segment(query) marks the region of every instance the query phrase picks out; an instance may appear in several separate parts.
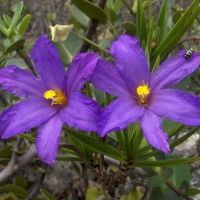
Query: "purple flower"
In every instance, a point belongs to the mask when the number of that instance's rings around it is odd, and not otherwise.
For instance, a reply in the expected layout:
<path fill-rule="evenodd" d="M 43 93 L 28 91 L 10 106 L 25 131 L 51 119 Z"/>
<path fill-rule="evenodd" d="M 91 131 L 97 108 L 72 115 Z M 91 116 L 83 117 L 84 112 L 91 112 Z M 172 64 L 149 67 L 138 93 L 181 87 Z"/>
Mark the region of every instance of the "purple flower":
<path fill-rule="evenodd" d="M 140 47 L 138 39 L 132 37 L 128 35 L 121 35 L 119 39 L 112 44 L 110 51 L 115 61 L 116 67 L 105 60 L 99 60 L 91 79 L 94 86 L 105 92 L 109 93 L 118 97 L 118 99 L 114 101 L 108 106 L 104 108 L 101 114 L 98 125 L 98 135 L 103 136 L 112 131 L 125 128 L 130 122 L 135 122 L 139 119 L 144 136 L 151 145 L 158 149 L 167 153 L 170 152 L 167 134 L 162 131 L 162 117 L 164 117 L 174 121 L 193 126 L 200 125 L 200 99 L 193 95 L 174 89 L 166 89 L 167 86 L 172 86 L 191 73 L 200 65 L 200 53 L 194 52 L 190 59 L 185 59 L 186 50 L 181 50 L 176 57 L 172 57 L 163 63 L 161 65 L 156 71 L 151 74 L 147 64 L 147 61 L 143 51 Z"/>
<path fill-rule="evenodd" d="M 19 133 L 24 132 L 36 126 L 40 125 L 38 129 L 38 135 L 36 141 L 36 146 L 39 156 L 46 162 L 51 165 L 54 163 L 58 148 L 63 123 L 65 123 L 71 127 L 73 126 L 77 129 L 88 131 L 96 131 L 100 113 L 100 109 L 97 103 L 83 95 L 79 91 L 89 79 L 95 68 L 98 58 L 98 53 L 83 53 L 76 56 L 69 67 L 66 74 L 59 58 L 58 52 L 56 49 L 46 36 L 41 36 L 36 42 L 31 52 L 31 59 L 33 59 L 35 64 L 35 69 L 42 78 L 38 78 L 28 71 L 19 68 L 15 66 L 9 66 L 0 70 L 0 83 L 3 89 L 10 93 L 13 93 L 28 99 L 11 107 L 3 112 L 0 117 L 0 131 L 3 139 L 9 138 Z"/>

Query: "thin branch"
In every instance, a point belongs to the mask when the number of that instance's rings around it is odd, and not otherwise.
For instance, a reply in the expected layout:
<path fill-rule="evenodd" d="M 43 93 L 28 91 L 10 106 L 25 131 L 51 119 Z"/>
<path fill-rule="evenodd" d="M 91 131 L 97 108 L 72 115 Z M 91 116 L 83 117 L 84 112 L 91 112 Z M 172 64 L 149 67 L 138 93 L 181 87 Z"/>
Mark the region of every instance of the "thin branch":
<path fill-rule="evenodd" d="M 192 200 L 192 198 L 186 196 L 183 191 L 178 188 L 171 183 L 171 182 L 168 181 L 164 183 L 166 184 L 166 185 L 178 195 L 183 197 L 187 200 Z"/>
<path fill-rule="evenodd" d="M 94 19 L 92 19 L 90 23 L 90 26 L 87 32 L 86 37 L 87 39 L 92 40 L 94 34 L 95 34 L 98 24 L 98 20 Z M 84 41 L 81 47 L 79 52 L 82 53 L 80 52 L 84 53 L 82 52 L 87 52 L 90 46 L 90 43 L 89 43 L 85 41 Z M 106 0 L 98 0 L 100 1 L 96 4 L 101 8 L 104 9 L 106 2 Z"/>
<path fill-rule="evenodd" d="M 33 67 L 32 63 L 30 59 L 26 53 L 22 48 L 17 49 L 16 51 L 20 57 L 24 60 L 31 71 L 35 76 L 36 74 Z"/>
<path fill-rule="evenodd" d="M 30 147 L 21 157 L 17 158 L 16 164 L 14 165 L 13 166 L 11 162 L 7 163 L 9 164 L 0 172 L 0 184 L 2 184 L 5 180 L 9 179 L 7 178 L 14 174 L 22 168 L 28 165 L 32 160 L 33 159 L 38 156 L 37 155 L 36 149 L 34 144 L 33 143 Z"/>

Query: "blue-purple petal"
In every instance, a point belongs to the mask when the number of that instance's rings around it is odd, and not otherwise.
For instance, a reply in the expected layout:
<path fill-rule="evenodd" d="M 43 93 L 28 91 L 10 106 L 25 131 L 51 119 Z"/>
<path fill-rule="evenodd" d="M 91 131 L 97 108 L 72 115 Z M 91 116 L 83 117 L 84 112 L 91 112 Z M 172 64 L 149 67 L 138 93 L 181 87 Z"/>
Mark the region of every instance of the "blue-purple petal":
<path fill-rule="evenodd" d="M 161 64 L 161 65 L 151 76 L 151 82 L 150 84 L 151 92 L 159 90 L 168 86 L 171 86 L 175 84 L 185 77 L 192 73 L 193 72 L 199 67 L 200 63 L 200 53 L 194 52 L 190 59 L 185 59 L 185 56 L 186 50 L 182 50 L 178 52 L 177 56 L 171 57 L 167 60 Z"/>
<path fill-rule="evenodd" d="M 65 108 L 60 111 L 60 116 L 61 120 L 69 126 L 71 127 L 75 127 L 77 129 L 88 131 L 96 131 L 97 129 L 97 125 L 100 114 L 100 108 L 98 104 L 93 100 L 88 98 L 82 94 L 78 92 L 74 92 L 73 94 L 72 92 L 68 99 L 68 104 Z"/>
<path fill-rule="evenodd" d="M 42 158 L 42 160 L 52 166 L 55 161 L 57 153 L 60 140 L 60 136 L 62 131 L 62 122 L 60 119 L 59 114 L 55 113 L 57 114 L 54 115 L 46 121 L 41 124 L 38 130 L 38 133 L 36 141 L 36 147 L 38 155 Z"/>
<path fill-rule="evenodd" d="M 138 105 L 137 101 L 131 97 L 129 96 L 125 96 L 127 97 L 123 97 L 119 98 L 111 103 L 111 104 L 104 108 L 100 117 L 98 127 L 98 133 L 100 137 L 104 136 L 108 133 L 116 130 L 120 130 L 125 128 L 128 124 L 132 122 L 136 122 L 143 113 L 144 111 L 144 107 Z"/>
<path fill-rule="evenodd" d="M 131 95 L 131 92 L 124 81 L 121 77 L 117 68 L 112 64 L 105 60 L 98 60 L 97 65 L 92 76 L 90 80 L 95 87 L 107 93 L 121 97 L 125 95 Z"/>
<path fill-rule="evenodd" d="M 1 88 L 9 93 L 11 93 L 16 94 L 23 97 L 28 98 L 42 97 L 44 92 L 46 91 L 46 89 L 44 85 L 40 79 L 32 74 L 32 73 L 26 70 L 18 68 L 19 67 L 13 66 L 7 66 L 9 67 L 2 68 L 0 71 L 0 85 L 3 87 Z"/>
<path fill-rule="evenodd" d="M 147 60 L 144 53 L 139 44 L 139 40 L 138 39 L 128 35 L 121 35 L 117 41 L 113 42 L 110 51 L 112 55 L 115 60 L 115 63 L 123 79 L 126 83 L 130 90 L 135 93 L 138 86 L 143 85 L 143 81 L 149 84 L 150 80 L 150 71 L 148 67 Z"/>
<path fill-rule="evenodd" d="M 58 88 L 62 90 L 64 89 L 63 86 L 63 82 L 65 77 L 65 73 L 64 68 L 59 58 L 59 56 L 58 52 L 50 40 L 49 41 L 46 35 L 44 35 L 39 38 L 36 42 L 32 50 L 31 51 L 31 59 L 33 59 L 35 64 L 34 68 L 38 73 L 41 77 L 45 85 L 48 89 L 52 89 L 52 87 Z"/>
<path fill-rule="evenodd" d="M 80 90 L 90 78 L 96 66 L 96 64 L 98 59 L 98 55 L 97 53 L 93 53 L 90 52 L 86 53 L 81 53 L 76 55 L 69 67 L 66 73 L 67 94 L 69 97 L 72 92 L 76 92 Z"/>
<path fill-rule="evenodd" d="M 162 151 L 166 153 L 170 153 L 170 148 L 168 142 L 168 135 L 162 131 L 162 119 L 154 113 L 149 110 L 145 109 L 145 111 L 140 120 L 141 127 L 143 131 L 143 134 L 146 139 L 151 145 L 157 149 Z"/>
<path fill-rule="evenodd" d="M 186 92 L 178 90 L 172 89 L 162 89 L 162 90 L 154 92 L 151 97 L 150 101 L 149 106 L 148 108 L 152 111 L 158 114 L 159 116 L 167 118 L 173 121 L 180 122 L 186 125 L 196 126 L 200 125 L 200 100 L 197 96 L 188 94 Z"/>
<path fill-rule="evenodd" d="M 28 131 L 30 129 L 40 124 L 45 121 L 58 111 L 54 108 L 56 107 L 51 106 L 47 100 L 43 99 L 32 98 L 32 99 L 27 100 L 17 104 L 6 110 L 2 112 L 1 116 L 0 117 L 0 134 L 2 134 L 2 138 L 5 139 L 9 138 L 17 134 Z"/>

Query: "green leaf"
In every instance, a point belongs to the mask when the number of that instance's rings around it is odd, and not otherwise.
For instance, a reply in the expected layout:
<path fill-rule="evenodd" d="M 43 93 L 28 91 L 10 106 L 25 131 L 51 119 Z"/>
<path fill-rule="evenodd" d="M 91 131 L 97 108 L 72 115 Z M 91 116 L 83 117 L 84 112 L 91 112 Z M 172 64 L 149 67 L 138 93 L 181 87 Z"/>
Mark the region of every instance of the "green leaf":
<path fill-rule="evenodd" d="M 131 190 L 132 191 L 127 194 L 128 195 L 124 195 L 119 199 L 122 200 L 141 200 L 141 199 L 143 195 L 140 190 L 141 189 L 139 189 L 136 187 L 135 187 Z"/>
<path fill-rule="evenodd" d="M 147 182 L 147 186 L 151 188 L 157 187 L 169 180 L 171 176 L 172 176 L 174 172 L 173 173 L 173 169 L 167 168 L 164 169 L 158 174 L 153 175 Z"/>
<path fill-rule="evenodd" d="M 9 16 L 4 14 L 3 16 L 4 20 L 9 28 L 10 25 L 12 20 Z"/>
<path fill-rule="evenodd" d="M 83 25 L 83 26 L 87 28 L 89 24 L 89 18 L 82 12 L 81 11 L 81 10 L 74 5 L 72 5 L 71 10 L 71 11 L 73 15 L 77 20 L 77 21 Z"/>
<path fill-rule="evenodd" d="M 0 149 L 0 158 L 6 158 L 11 157 L 12 153 L 11 147 L 12 148 L 11 146 L 7 146 Z"/>
<path fill-rule="evenodd" d="M 131 165 L 129 166 L 131 167 L 150 167 L 159 166 L 157 167 L 166 166 L 173 166 L 178 165 L 185 164 L 193 162 L 200 160 L 200 157 L 194 157 L 190 158 L 186 158 L 174 159 L 165 160 L 149 161 L 146 160 L 142 161 L 131 161 L 135 164 Z"/>
<path fill-rule="evenodd" d="M 104 24 L 107 23 L 107 16 L 104 10 L 100 8 L 94 4 L 88 1 L 82 0 L 71 0 L 72 2 L 73 3 L 85 14 L 90 18 L 93 19 L 95 19 Z"/>
<path fill-rule="evenodd" d="M 12 192 L 13 193 L 18 197 L 23 197 L 21 198 L 25 197 L 28 197 L 28 191 L 26 190 L 22 187 L 17 185 L 12 184 L 9 184 L 2 186 L 2 191 L 6 193 Z"/>
<path fill-rule="evenodd" d="M 0 31 L 6 35 L 7 37 L 9 33 L 9 32 L 7 28 L 8 28 L 5 22 L 4 21 L 1 17 L 0 15 Z"/>
<path fill-rule="evenodd" d="M 165 196 L 164 200 L 183 200 L 184 198 L 180 196 L 173 191 L 172 190 L 168 190 L 165 194 Z"/>
<path fill-rule="evenodd" d="M 155 60 L 159 54 L 162 57 L 172 49 L 173 47 L 180 39 L 185 33 L 192 24 L 193 20 L 194 21 L 200 10 L 200 6 L 198 4 L 198 0 L 194 0 L 193 2 L 183 15 L 175 25 L 173 28 L 161 43 L 156 49 L 153 54 L 152 56 L 152 60 Z"/>
<path fill-rule="evenodd" d="M 12 200 L 10 199 L 14 200 L 18 200 L 18 197 L 13 193 L 10 192 L 6 195 L 5 200 Z M 1 200 L 1 199 L 0 198 L 0 200 Z"/>
<path fill-rule="evenodd" d="M 25 33 L 30 23 L 31 19 L 31 15 L 29 14 L 27 14 L 22 20 L 19 25 L 18 31 L 18 35 L 19 35 L 23 36 Z"/>
<path fill-rule="evenodd" d="M 23 2 L 21 1 L 17 6 L 15 10 L 14 14 L 12 18 L 11 23 L 8 30 L 9 30 L 8 38 L 9 36 L 10 38 L 13 33 L 14 29 L 15 29 L 17 24 L 20 17 L 23 6 Z"/>
<path fill-rule="evenodd" d="M 111 146 L 96 139 L 95 139 L 92 137 L 77 131 L 71 129 L 67 127 L 64 127 L 64 128 L 67 132 L 69 134 L 73 137 L 74 137 L 82 143 L 96 151 L 102 154 L 104 154 L 115 159 L 120 161 L 124 161 L 125 157 L 116 149 Z"/>
<path fill-rule="evenodd" d="M 44 189 L 40 188 L 40 191 L 45 198 L 47 200 L 56 200 L 56 198 L 49 193 L 49 192 Z"/>
<path fill-rule="evenodd" d="M 23 47 L 23 46 L 25 42 L 25 41 L 21 36 L 17 35 L 16 35 L 11 38 L 5 40 L 4 43 L 5 48 L 6 47 L 5 51 L 7 52 L 5 53 L 9 53 L 14 51 L 22 47 Z"/>
<path fill-rule="evenodd" d="M 121 23 L 122 25 L 125 29 L 125 33 L 128 34 L 132 34 L 134 37 L 136 34 L 136 25 L 129 21 L 125 21 L 127 22 L 123 22 Z"/>
<path fill-rule="evenodd" d="M 9 162 L 10 160 L 10 158 L 0 158 L 0 165 L 6 166 Z"/>
<path fill-rule="evenodd" d="M 174 173 L 172 177 L 170 178 L 170 182 L 171 182 L 177 187 L 181 187 L 182 182 L 185 180 L 185 181 L 190 182 L 191 175 L 189 166 L 187 165 L 189 164 L 183 164 L 185 165 L 180 165 L 169 167 L 167 167 L 173 169 Z M 172 159 L 176 160 L 177 159 L 181 159 L 181 156 L 177 155 L 166 155 L 166 158 L 167 160 Z"/>
<path fill-rule="evenodd" d="M 96 189 L 98 188 L 92 187 L 90 189 L 89 187 L 86 191 L 86 194 L 85 199 L 88 200 L 95 200 L 102 194 Z"/>
<path fill-rule="evenodd" d="M 188 196 L 195 196 L 199 194 L 200 194 L 200 190 L 196 188 L 191 188 L 190 187 Z"/>
<path fill-rule="evenodd" d="M 15 65 L 21 68 L 22 69 L 27 69 L 28 67 L 24 60 L 21 58 L 12 58 L 11 60 L 7 60 L 7 63 L 6 61 L 5 66 L 14 65 Z"/>
<path fill-rule="evenodd" d="M 119 11 L 123 5 L 122 1 L 120 0 L 116 0 L 113 8 L 115 12 Z"/>
<path fill-rule="evenodd" d="M 26 181 L 22 176 L 18 175 L 14 175 L 14 178 L 16 182 L 16 184 L 24 188 L 27 188 L 27 182 Z"/>
<path fill-rule="evenodd" d="M 56 158 L 56 160 L 63 161 L 83 161 L 78 157 L 73 156 L 75 157 L 72 156 L 64 156 L 58 155 Z"/>
<path fill-rule="evenodd" d="M 189 184 L 188 182 L 184 180 L 181 185 L 181 190 L 184 192 L 185 196 L 188 196 L 189 190 L 190 189 Z"/>
<path fill-rule="evenodd" d="M 19 134 L 20 137 L 28 140 L 29 141 L 34 143 L 36 139 L 35 138 L 25 134 Z"/>
<path fill-rule="evenodd" d="M 152 189 L 151 192 L 150 199 L 148 200 L 164 200 L 165 198 L 160 187 L 156 187 Z"/>

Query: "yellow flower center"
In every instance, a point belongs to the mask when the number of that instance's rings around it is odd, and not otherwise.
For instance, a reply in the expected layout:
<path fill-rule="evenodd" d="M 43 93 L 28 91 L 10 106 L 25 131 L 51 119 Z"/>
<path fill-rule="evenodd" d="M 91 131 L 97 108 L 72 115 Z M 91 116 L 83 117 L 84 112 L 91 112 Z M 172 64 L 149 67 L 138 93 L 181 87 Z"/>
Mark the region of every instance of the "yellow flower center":
<path fill-rule="evenodd" d="M 49 90 L 44 93 L 44 98 L 46 99 L 50 99 L 52 100 L 52 104 L 50 105 L 60 104 L 60 105 L 65 107 L 66 106 L 68 101 L 67 102 L 67 98 L 65 94 L 59 89 L 54 88 L 54 90 Z"/>
<path fill-rule="evenodd" d="M 143 85 L 138 87 L 137 88 L 137 93 L 139 97 L 139 101 L 140 105 L 145 106 L 147 106 L 147 100 L 148 96 L 150 93 L 150 87 L 149 89 L 148 84 L 145 84 L 143 80 Z"/>

